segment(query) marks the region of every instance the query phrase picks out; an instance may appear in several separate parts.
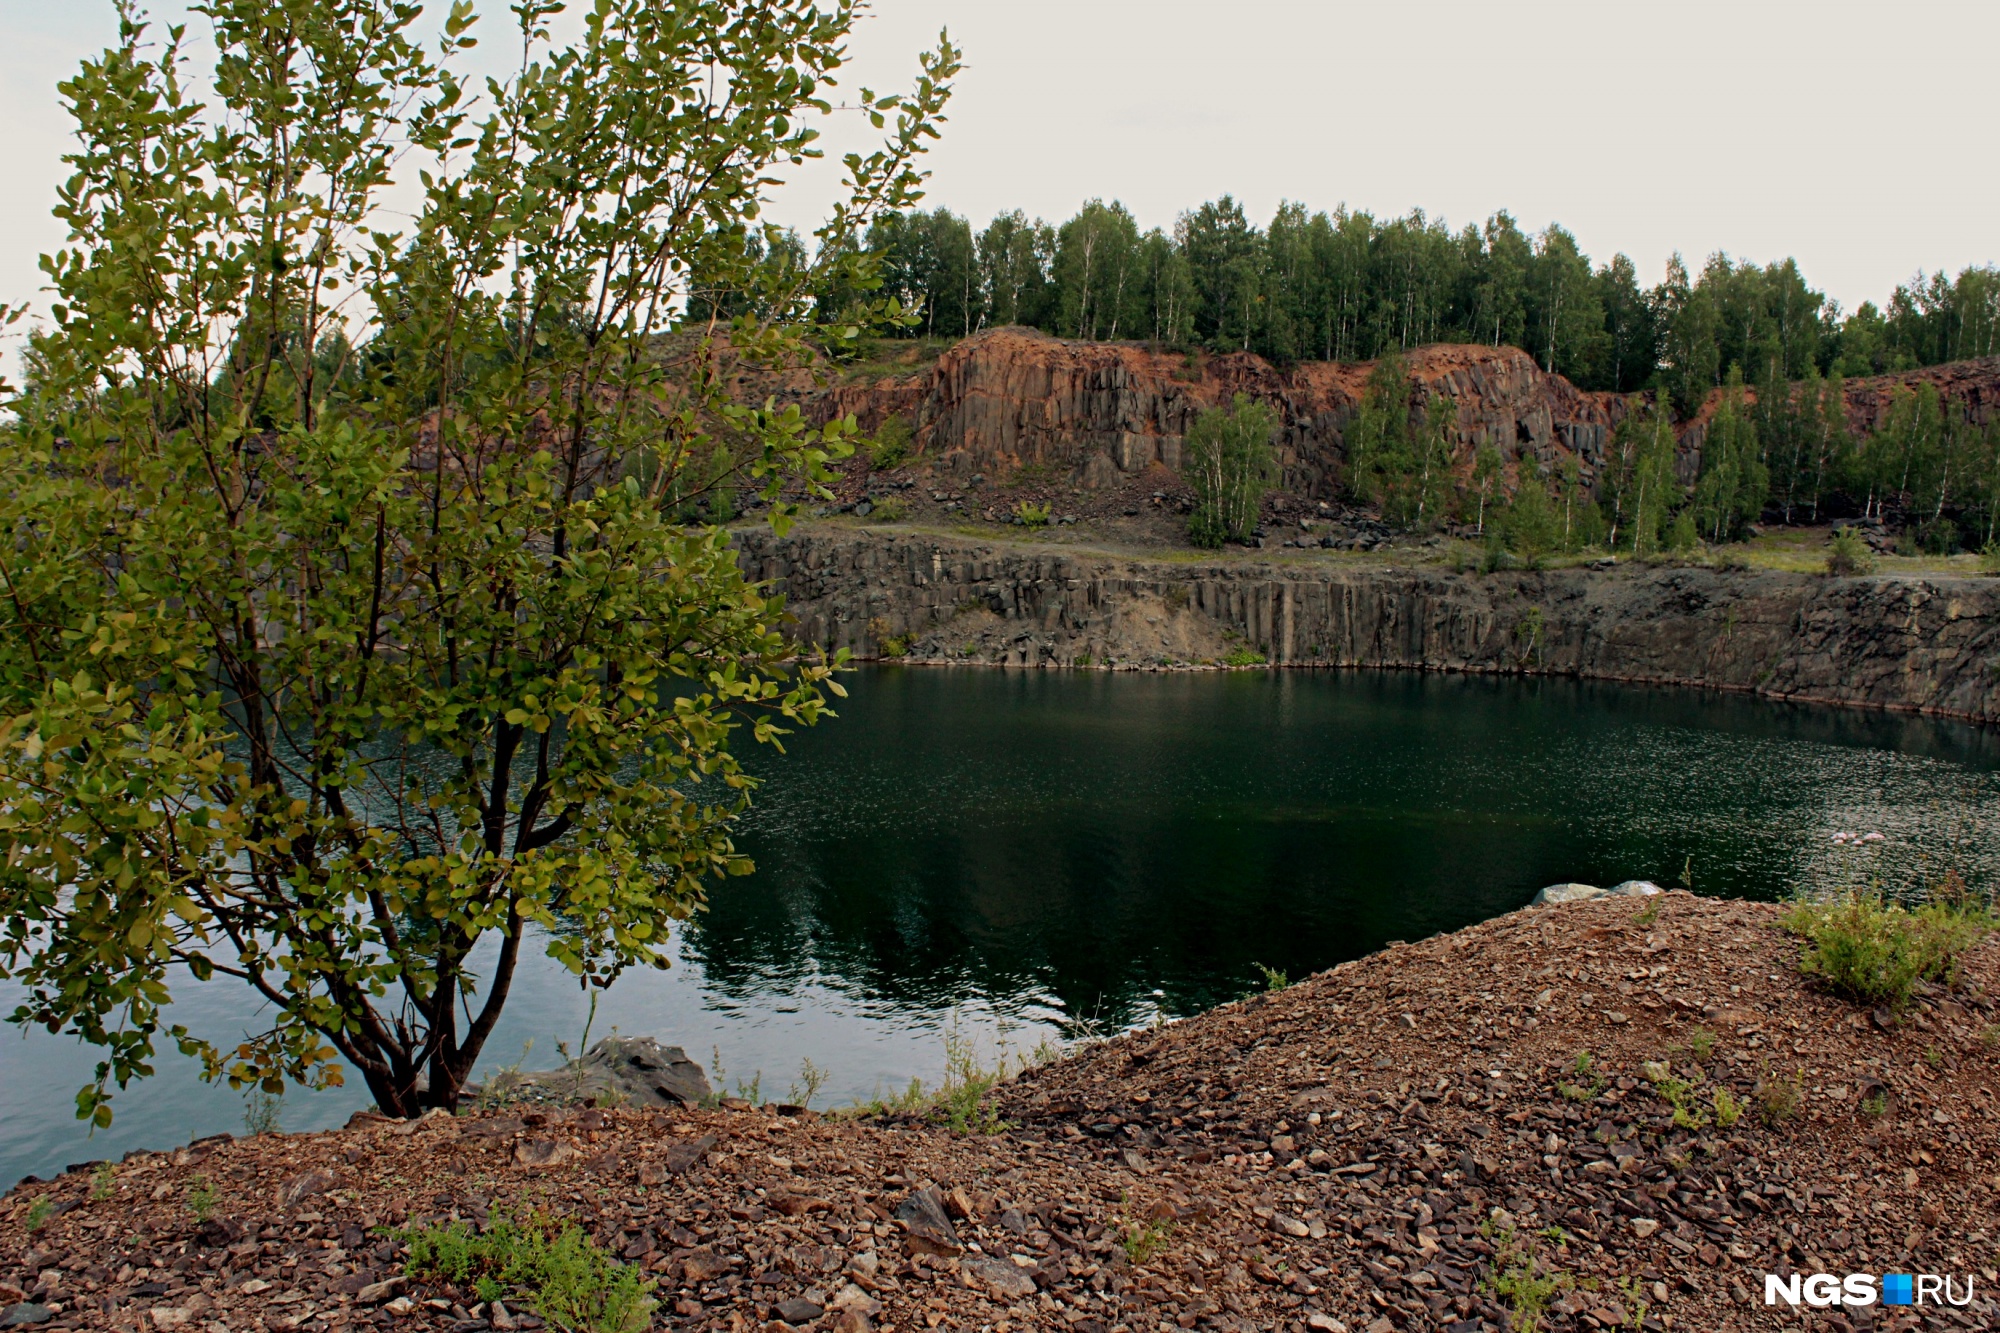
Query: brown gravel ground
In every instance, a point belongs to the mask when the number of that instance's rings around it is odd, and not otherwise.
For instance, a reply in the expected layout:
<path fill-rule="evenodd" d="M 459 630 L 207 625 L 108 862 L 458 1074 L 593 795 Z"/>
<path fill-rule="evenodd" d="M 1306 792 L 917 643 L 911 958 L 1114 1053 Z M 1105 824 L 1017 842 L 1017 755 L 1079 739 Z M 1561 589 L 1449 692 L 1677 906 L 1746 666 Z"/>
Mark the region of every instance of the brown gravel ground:
<path fill-rule="evenodd" d="M 1996 1134 L 1993 1004 L 2000 941 L 1980 946 L 1955 994 L 1932 993 L 1903 1018 L 1870 1014 L 1802 986 L 1774 907 L 1670 895 L 1533 909 L 1357 960 L 1279 992 L 1102 1044 L 1024 1075 L 997 1093 L 1001 1132 L 961 1134 L 915 1120 L 863 1122 L 750 1108 L 666 1112 L 584 1109 L 356 1123 L 342 1132 L 212 1140 L 127 1159 L 109 1180 L 84 1167 L 0 1201 L 0 1299 L 54 1312 L 41 1327 L 200 1332 L 536 1328 L 538 1320 L 439 1284 L 403 1283 L 395 1226 L 532 1206 L 573 1218 L 659 1282 L 655 1327 L 717 1329 L 1342 1330 L 1354 1333 L 1522 1328 L 1493 1277 L 1531 1257 L 1557 1282 L 1542 1322 L 1548 1329 L 1995 1328 Z M 1766 1309 L 1764 1272 L 1971 1273 L 1980 1294 L 1964 1309 Z M 1660 1077 L 1676 1078 L 1695 1123 L 1677 1128 Z M 188 1199 L 205 1184 L 214 1194 L 208 1221 L 197 1224 Z M 1732 1126 L 1716 1123 L 1718 1088 L 1744 1109 Z"/>

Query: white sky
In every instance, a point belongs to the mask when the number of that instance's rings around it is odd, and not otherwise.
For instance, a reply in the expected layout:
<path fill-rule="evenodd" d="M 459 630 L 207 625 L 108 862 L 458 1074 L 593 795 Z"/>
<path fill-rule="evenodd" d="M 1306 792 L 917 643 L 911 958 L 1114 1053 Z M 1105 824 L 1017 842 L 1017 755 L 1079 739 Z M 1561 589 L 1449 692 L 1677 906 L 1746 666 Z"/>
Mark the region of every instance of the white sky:
<path fill-rule="evenodd" d="M 926 201 L 984 220 L 1013 206 L 1058 222 L 1091 196 L 1122 199 L 1144 226 L 1169 225 L 1178 211 L 1231 191 L 1261 224 L 1284 198 L 1396 215 L 1418 206 L 1459 226 L 1505 207 L 1531 231 L 1560 220 L 1599 263 L 1625 250 L 1650 285 L 1677 248 L 1694 264 L 1716 249 L 1761 261 L 1794 254 L 1810 281 L 1853 309 L 1916 272 L 2000 260 L 2000 173 L 1992 169 L 1993 52 L 2000 47 L 2000 5 L 1990 1 L 1595 0 L 1589 3 L 1471 0 L 880 0 L 855 34 L 853 79 L 882 89 L 907 83 L 917 51 L 947 25 L 967 56 Z M 110 0 L 0 0 L 0 301 L 22 301 L 42 285 L 34 259 L 64 239 L 49 213 L 69 132 L 53 86 L 116 34 Z M 809 231 L 832 193 L 829 171 L 808 173 L 772 213 Z M 504 0 L 482 0 L 485 57 L 506 47 Z M 163 18 L 184 6 L 155 0 Z"/>

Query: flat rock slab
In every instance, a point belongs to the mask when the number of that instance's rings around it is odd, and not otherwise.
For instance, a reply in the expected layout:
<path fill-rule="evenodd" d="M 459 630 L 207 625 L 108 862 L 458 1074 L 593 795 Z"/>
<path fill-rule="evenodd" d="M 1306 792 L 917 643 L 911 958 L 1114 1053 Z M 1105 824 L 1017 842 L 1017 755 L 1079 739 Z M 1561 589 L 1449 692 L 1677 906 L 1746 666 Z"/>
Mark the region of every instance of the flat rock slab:
<path fill-rule="evenodd" d="M 1547 886 L 1541 889 L 1530 902 L 1532 906 L 1555 905 L 1588 900 L 1602 896 L 1607 892 L 1598 886 L 1577 882 L 1566 882 Z"/>

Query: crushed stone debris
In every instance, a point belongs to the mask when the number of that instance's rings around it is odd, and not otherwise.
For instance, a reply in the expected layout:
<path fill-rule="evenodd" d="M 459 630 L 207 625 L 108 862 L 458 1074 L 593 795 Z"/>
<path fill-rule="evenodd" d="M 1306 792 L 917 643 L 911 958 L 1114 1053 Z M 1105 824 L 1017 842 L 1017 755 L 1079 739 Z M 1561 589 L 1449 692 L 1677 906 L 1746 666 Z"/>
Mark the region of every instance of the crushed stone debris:
<path fill-rule="evenodd" d="M 1810 1311 L 1814 1327 L 1878 1330 L 2000 1327 L 1993 998 L 2000 943 L 1974 951 L 1958 988 L 1929 991 L 1903 1016 L 1869 1012 L 1806 987 L 1775 907 L 1674 893 L 1534 908 L 1352 961 L 1283 990 L 1088 1047 L 997 1089 L 1000 1133 L 961 1135 L 911 1117 L 858 1121 L 784 1108 L 523 1108 L 401 1123 L 362 1114 L 343 1131 L 203 1141 L 119 1163 L 107 1198 L 89 1163 L 0 1200 L 0 1317 L 15 1327 L 197 1333 L 538 1329 L 533 1310 L 403 1274 L 399 1226 L 536 1209 L 571 1219 L 658 1284 L 655 1328 L 722 1330 L 1046 1329 L 1098 1333 L 1183 1329 L 1471 1333 L 1519 1326 L 1495 1276 L 1532 1260 L 1553 1283 L 1541 1321 L 1550 1330 L 1727 1330 L 1797 1326 L 1801 1313 L 1762 1304 L 1764 1273 L 1951 1273 L 1978 1279 L 1969 1307 Z"/>

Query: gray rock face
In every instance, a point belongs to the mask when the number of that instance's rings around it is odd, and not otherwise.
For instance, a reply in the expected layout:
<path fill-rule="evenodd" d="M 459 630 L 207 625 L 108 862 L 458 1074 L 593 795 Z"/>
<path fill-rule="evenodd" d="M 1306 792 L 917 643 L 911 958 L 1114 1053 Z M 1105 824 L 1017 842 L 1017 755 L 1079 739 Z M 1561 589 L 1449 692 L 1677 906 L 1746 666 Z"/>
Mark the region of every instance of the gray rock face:
<path fill-rule="evenodd" d="M 653 1038 L 612 1036 L 599 1042 L 582 1058 L 559 1070 L 504 1075 L 493 1080 L 489 1093 L 538 1101 L 582 1101 L 594 1098 L 650 1108 L 699 1103 L 712 1093 L 703 1069 L 678 1046 L 663 1046 Z"/>
<path fill-rule="evenodd" d="M 1566 882 L 1543 887 L 1531 901 L 1531 906 L 1559 905 L 1604 896 L 1607 891 L 1599 887 L 1578 882 Z"/>
<path fill-rule="evenodd" d="M 1478 575 L 1439 568 L 1389 569 L 1312 563 L 1273 565 L 1251 556 L 1168 562 L 929 534 L 864 532 L 801 526 L 783 538 L 749 527 L 735 536 L 745 572 L 785 594 L 796 640 L 872 658 L 886 636 L 906 641 L 905 661 L 972 662 L 1019 666 L 1128 665 L 1220 658 L 1230 643 L 1252 646 L 1276 665 L 1354 666 L 1556 676 L 1714 688 L 1788 701 L 1831 703 L 2000 722 L 2000 675 L 1987 667 L 2000 651 L 2000 580 L 1945 576 L 1832 578 L 1783 572 L 1634 566 Z"/>

